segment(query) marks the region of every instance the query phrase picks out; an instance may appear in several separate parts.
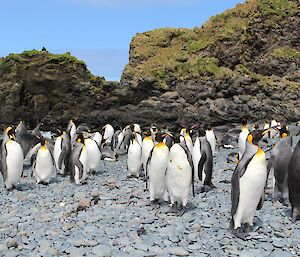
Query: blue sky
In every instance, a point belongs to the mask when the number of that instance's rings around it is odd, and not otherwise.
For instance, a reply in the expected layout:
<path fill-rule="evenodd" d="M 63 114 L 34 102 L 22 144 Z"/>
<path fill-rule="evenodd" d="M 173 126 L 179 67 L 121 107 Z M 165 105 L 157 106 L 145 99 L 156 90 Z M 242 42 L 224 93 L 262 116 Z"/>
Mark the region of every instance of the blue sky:
<path fill-rule="evenodd" d="M 200 26 L 211 16 L 233 7 L 243 0 L 10 0 L 0 2 L 1 41 L 0 56 L 5 56 L 11 53 L 16 53 L 31 49 L 41 49 L 44 45 L 50 52 L 59 53 L 70 52 L 78 58 L 86 62 L 93 74 L 103 76 L 109 80 L 119 80 L 122 71 L 128 60 L 128 50 L 131 39 L 135 34 L 161 27 L 179 27 L 192 28 L 196 26 Z"/>

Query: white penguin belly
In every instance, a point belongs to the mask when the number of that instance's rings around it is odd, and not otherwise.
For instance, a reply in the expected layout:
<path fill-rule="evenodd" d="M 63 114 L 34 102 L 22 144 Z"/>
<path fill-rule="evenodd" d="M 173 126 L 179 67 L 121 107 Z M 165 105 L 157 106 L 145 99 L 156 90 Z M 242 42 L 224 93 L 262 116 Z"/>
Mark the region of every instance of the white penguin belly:
<path fill-rule="evenodd" d="M 64 169 L 64 163 L 62 163 L 61 171 L 58 166 L 59 157 L 61 153 L 62 149 L 61 147 L 62 143 L 62 138 L 60 137 L 58 137 L 55 142 L 54 149 L 54 154 L 53 152 L 55 164 L 57 170 L 61 173 Z"/>
<path fill-rule="evenodd" d="M 200 141 L 198 137 L 197 137 L 194 144 L 192 156 L 193 163 L 194 169 L 194 173 L 196 177 L 198 174 L 198 165 L 201 158 L 200 143 Z"/>
<path fill-rule="evenodd" d="M 176 144 L 171 147 L 169 158 L 170 159 L 168 165 L 166 178 L 167 184 L 167 189 L 171 199 L 171 203 L 172 202 L 182 203 L 185 207 L 186 206 L 189 193 L 191 189 L 192 169 L 189 163 L 186 155 L 183 149 L 178 145 Z"/>
<path fill-rule="evenodd" d="M 37 178 L 38 182 L 42 181 L 45 182 L 49 183 L 50 178 L 53 170 L 53 163 L 51 154 L 49 150 L 47 149 L 40 149 L 37 154 L 36 161 L 35 170 L 34 168 L 34 173 Z"/>
<path fill-rule="evenodd" d="M 212 131 L 207 131 L 206 134 L 207 141 L 209 142 L 211 147 L 213 157 L 215 155 L 216 141 L 215 136 L 213 131 L 211 130 Z"/>
<path fill-rule="evenodd" d="M 149 157 L 151 151 L 154 145 L 153 141 L 150 139 L 144 139 L 142 145 L 142 162 L 145 176 L 146 174 L 146 167 L 147 161 Z"/>
<path fill-rule="evenodd" d="M 96 142 L 94 140 L 90 139 L 86 139 L 85 141 L 88 158 L 88 169 L 91 171 L 99 171 L 100 169 L 101 154 Z"/>
<path fill-rule="evenodd" d="M 240 179 L 239 184 L 240 182 L 240 190 L 239 201 L 237 211 L 234 216 L 235 224 L 235 229 L 239 227 L 244 223 L 248 223 L 252 225 L 255 212 L 263 192 L 267 176 L 267 170 L 265 157 L 264 153 L 259 155 L 255 155 L 248 165 L 247 169 L 244 174 Z"/>
<path fill-rule="evenodd" d="M 16 185 L 19 181 L 22 175 L 24 158 L 23 153 L 21 146 L 17 142 L 13 141 L 8 141 L 6 144 L 7 154 L 6 158 L 7 170 L 7 178 L 5 182 L 7 188 L 9 189 L 12 185 Z"/>
<path fill-rule="evenodd" d="M 141 168 L 141 148 L 139 144 L 138 144 L 136 140 L 134 140 L 133 143 L 130 144 L 128 151 L 127 165 L 129 173 L 129 175 L 135 176 L 139 176 L 139 175 Z"/>
<path fill-rule="evenodd" d="M 248 133 L 249 132 L 243 131 L 239 134 L 238 143 L 239 155 L 239 159 L 241 159 L 245 151 L 246 145 L 246 141 Z"/>
<path fill-rule="evenodd" d="M 102 137 L 100 133 L 98 132 L 96 132 L 93 137 L 93 140 L 100 146 L 101 145 Z"/>
<path fill-rule="evenodd" d="M 166 183 L 166 171 L 168 164 L 168 157 L 169 151 L 167 146 L 165 146 L 164 149 L 154 149 L 151 160 L 148 167 L 149 182 L 149 186 L 150 200 L 161 199 L 167 200 Z"/>
<path fill-rule="evenodd" d="M 84 146 L 81 152 L 79 159 L 80 162 L 82 163 L 83 167 L 82 177 L 80 179 L 79 176 L 79 170 L 77 166 L 75 164 L 75 174 L 74 179 L 76 184 L 80 184 L 85 181 L 87 177 L 88 159 L 88 154 L 86 146 Z"/>

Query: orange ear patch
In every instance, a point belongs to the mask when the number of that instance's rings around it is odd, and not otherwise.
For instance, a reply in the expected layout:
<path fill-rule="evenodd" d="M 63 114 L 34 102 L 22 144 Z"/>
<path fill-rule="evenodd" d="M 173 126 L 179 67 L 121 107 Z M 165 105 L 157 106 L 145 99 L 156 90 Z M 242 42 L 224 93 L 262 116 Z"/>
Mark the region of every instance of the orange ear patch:
<path fill-rule="evenodd" d="M 252 134 L 249 134 L 247 137 L 247 141 L 251 143 L 252 143 L 253 138 Z"/>

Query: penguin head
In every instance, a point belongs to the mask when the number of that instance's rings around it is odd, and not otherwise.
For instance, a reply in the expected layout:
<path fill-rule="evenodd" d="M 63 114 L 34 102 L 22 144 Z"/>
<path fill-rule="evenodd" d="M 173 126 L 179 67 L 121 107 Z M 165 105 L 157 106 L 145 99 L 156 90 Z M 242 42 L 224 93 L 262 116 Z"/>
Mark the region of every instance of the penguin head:
<path fill-rule="evenodd" d="M 257 124 L 255 124 L 254 127 L 255 130 L 258 130 L 259 129 L 259 125 Z"/>
<path fill-rule="evenodd" d="M 159 143 L 163 141 L 164 136 L 159 130 L 156 134 L 155 141 Z"/>
<path fill-rule="evenodd" d="M 204 129 L 199 129 L 198 132 L 198 137 L 205 137 L 206 135 L 205 129 L 203 128 Z"/>
<path fill-rule="evenodd" d="M 42 136 L 41 141 L 41 146 L 44 146 L 46 143 L 45 137 L 44 139 Z"/>
<path fill-rule="evenodd" d="M 279 131 L 281 139 L 282 138 L 284 138 L 290 135 L 290 133 L 286 125 L 284 124 L 280 125 L 282 126 L 277 127 Z"/>
<path fill-rule="evenodd" d="M 244 118 L 242 120 L 242 127 L 247 127 L 247 120 L 248 119 Z"/>
<path fill-rule="evenodd" d="M 9 139 L 14 140 L 15 140 L 15 132 L 13 128 L 12 127 L 8 127 L 6 130 L 6 133 Z"/>
<path fill-rule="evenodd" d="M 80 143 L 84 144 L 84 137 L 82 133 L 81 133 L 79 134 L 78 135 L 76 141 Z"/>
<path fill-rule="evenodd" d="M 249 133 L 247 137 L 247 141 L 251 143 L 251 144 L 258 145 L 259 140 L 272 129 L 270 128 L 262 130 L 253 130 Z"/>
<path fill-rule="evenodd" d="M 151 133 L 157 133 L 158 131 L 158 129 L 156 125 L 155 124 L 151 124 L 151 125 L 150 129 Z"/>

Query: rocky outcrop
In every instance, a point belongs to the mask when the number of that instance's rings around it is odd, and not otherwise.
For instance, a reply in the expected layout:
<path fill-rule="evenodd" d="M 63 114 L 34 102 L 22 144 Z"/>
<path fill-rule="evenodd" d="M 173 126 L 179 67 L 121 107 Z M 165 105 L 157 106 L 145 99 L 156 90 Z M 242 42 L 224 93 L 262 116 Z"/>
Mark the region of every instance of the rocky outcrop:
<path fill-rule="evenodd" d="M 102 78 L 93 76 L 87 69 L 85 64 L 68 54 L 60 55 L 51 54 L 46 51 L 26 51 L 20 55 L 12 54 L 5 58 L 0 59 L 0 123 L 13 123 L 21 119 L 27 120 L 33 125 L 42 120 L 47 127 L 64 126 L 70 118 L 87 123 L 94 128 L 107 122 L 117 125 L 123 125 L 133 122 L 137 122 L 144 126 L 154 123 L 174 127 L 208 123 L 215 125 L 237 122 L 244 116 L 249 116 L 252 121 L 274 118 L 287 121 L 300 120 L 300 25 L 300 5 L 298 0 L 249 0 L 233 9 L 211 18 L 201 28 L 187 29 L 179 29 L 165 28 L 138 34 L 134 37 L 130 45 L 129 62 L 124 69 L 120 83 L 106 81 Z"/>

